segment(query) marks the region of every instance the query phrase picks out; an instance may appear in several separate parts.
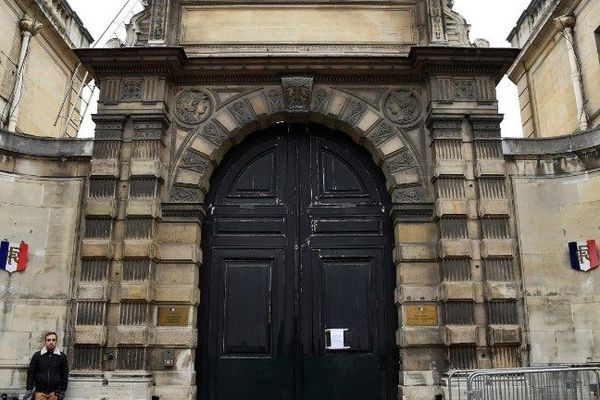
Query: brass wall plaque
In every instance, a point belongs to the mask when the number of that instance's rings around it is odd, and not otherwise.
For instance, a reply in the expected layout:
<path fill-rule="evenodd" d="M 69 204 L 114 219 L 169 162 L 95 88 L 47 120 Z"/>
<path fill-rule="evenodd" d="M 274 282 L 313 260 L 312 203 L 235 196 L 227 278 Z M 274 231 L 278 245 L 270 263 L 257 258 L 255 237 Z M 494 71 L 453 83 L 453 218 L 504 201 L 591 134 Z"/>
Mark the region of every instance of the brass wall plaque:
<path fill-rule="evenodd" d="M 185 306 L 159 306 L 158 311 L 157 326 L 187 326 L 189 321 L 189 307 Z"/>
<path fill-rule="evenodd" d="M 404 307 L 404 318 L 406 326 L 438 326 L 438 310 L 436 305 L 430 304 L 424 305 L 409 305 Z"/>

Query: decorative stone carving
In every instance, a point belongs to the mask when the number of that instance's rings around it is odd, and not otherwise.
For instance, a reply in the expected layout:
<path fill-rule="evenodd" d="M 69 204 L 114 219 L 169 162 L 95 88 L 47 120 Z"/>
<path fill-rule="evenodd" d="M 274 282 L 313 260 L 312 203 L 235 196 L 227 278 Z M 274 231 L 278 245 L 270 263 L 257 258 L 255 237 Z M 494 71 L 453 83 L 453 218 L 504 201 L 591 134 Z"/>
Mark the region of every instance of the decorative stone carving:
<path fill-rule="evenodd" d="M 454 80 L 453 83 L 453 98 L 457 100 L 476 100 L 477 94 L 476 96 L 476 91 L 475 82 L 471 80 Z"/>
<path fill-rule="evenodd" d="M 313 107 L 312 107 L 314 111 L 322 114 L 326 114 L 327 112 L 330 95 L 329 92 L 324 89 L 319 89 L 315 91 L 313 96 L 314 98 L 313 103 Z"/>
<path fill-rule="evenodd" d="M 211 121 L 204 126 L 201 131 L 200 135 L 213 143 L 218 146 L 221 146 L 222 144 L 229 136 L 228 132 L 219 124 L 216 122 Z"/>
<path fill-rule="evenodd" d="M 191 149 L 184 154 L 181 160 L 181 167 L 187 169 L 197 172 L 202 174 L 205 173 L 210 163 L 211 162 L 207 159 L 200 153 Z"/>
<path fill-rule="evenodd" d="M 121 140 L 123 129 L 123 122 L 119 121 L 111 122 L 107 121 L 99 120 L 95 118 L 94 121 L 96 123 L 95 134 L 95 141 L 104 140 Z"/>
<path fill-rule="evenodd" d="M 423 186 L 418 186 L 414 187 L 399 188 L 394 190 L 393 194 L 392 199 L 394 203 L 416 203 L 423 202 L 425 198 L 425 192 Z"/>
<path fill-rule="evenodd" d="M 394 128 L 390 125 L 386 123 L 380 123 L 374 130 L 370 132 L 367 136 L 371 142 L 374 146 L 378 146 L 386 141 L 391 138 L 394 134 Z"/>
<path fill-rule="evenodd" d="M 180 186 L 176 185 L 172 187 L 171 196 L 171 201 L 178 203 L 195 203 L 200 201 L 200 188 L 193 186 Z"/>
<path fill-rule="evenodd" d="M 186 90 L 179 93 L 175 101 L 175 114 L 180 122 L 186 125 L 196 125 L 206 120 L 212 112 L 213 104 L 208 94 L 201 90 L 195 89 L 193 90 Z"/>
<path fill-rule="evenodd" d="M 356 100 L 349 100 L 342 114 L 341 120 L 347 123 L 353 127 L 360 119 L 363 115 L 367 108 L 363 102 Z"/>
<path fill-rule="evenodd" d="M 290 76 L 282 78 L 282 85 L 286 112 L 294 114 L 299 114 L 308 113 L 311 98 L 313 82 L 313 77 L 309 76 Z"/>
<path fill-rule="evenodd" d="M 442 118 L 431 119 L 428 124 L 431 135 L 433 139 L 455 139 L 460 140 L 462 136 L 462 123 L 463 121 L 461 117 L 447 118 Z"/>
<path fill-rule="evenodd" d="M 149 38 L 149 42 L 160 42 L 164 43 L 166 38 L 166 30 L 167 16 L 169 4 L 169 0 L 153 0 L 152 5 L 150 27 Z"/>
<path fill-rule="evenodd" d="M 415 158 L 411 155 L 409 150 L 405 150 L 387 159 L 386 163 L 388 167 L 391 172 L 395 172 L 401 170 L 411 168 L 416 166 Z"/>
<path fill-rule="evenodd" d="M 264 98 L 267 105 L 271 114 L 274 114 L 283 111 L 283 101 L 281 91 L 276 89 L 272 89 L 264 92 Z"/>
<path fill-rule="evenodd" d="M 251 105 L 245 100 L 239 100 L 228 107 L 229 113 L 233 116 L 240 126 L 243 126 L 255 120 Z"/>
<path fill-rule="evenodd" d="M 119 100 L 124 101 L 129 101 L 142 100 L 142 94 L 143 80 L 128 80 L 122 82 L 119 96 Z"/>
<path fill-rule="evenodd" d="M 444 24 L 444 9 L 442 4 L 442 0 L 429 0 L 429 6 L 430 32 L 431 37 L 430 40 L 433 43 L 444 43 L 447 41 L 445 29 Z"/>
<path fill-rule="evenodd" d="M 403 125 L 408 125 L 417 121 L 421 113 L 421 106 L 419 100 L 411 91 L 405 90 L 395 90 L 388 93 L 385 97 L 383 103 L 383 109 L 386 116 L 393 122 Z"/>
<path fill-rule="evenodd" d="M 134 140 L 162 140 L 165 130 L 165 126 L 163 122 L 149 121 L 135 121 L 134 126 Z"/>
<path fill-rule="evenodd" d="M 501 127 L 502 117 L 482 118 L 472 117 L 471 120 L 473 131 L 474 139 L 501 139 Z"/>

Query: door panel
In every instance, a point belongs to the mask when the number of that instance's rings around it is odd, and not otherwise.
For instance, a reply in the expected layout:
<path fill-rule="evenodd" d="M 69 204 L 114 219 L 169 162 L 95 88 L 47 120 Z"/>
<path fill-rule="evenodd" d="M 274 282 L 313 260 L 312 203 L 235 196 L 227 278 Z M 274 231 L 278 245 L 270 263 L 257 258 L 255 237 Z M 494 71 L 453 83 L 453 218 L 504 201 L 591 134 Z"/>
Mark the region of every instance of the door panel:
<path fill-rule="evenodd" d="M 273 300 L 271 282 L 273 267 L 273 260 L 233 260 L 224 262 L 224 283 L 225 301 L 223 313 L 225 317 L 224 324 L 223 355 L 256 354 L 269 355 L 271 336 L 270 328 L 271 320 L 271 304 Z"/>
<path fill-rule="evenodd" d="M 223 400 L 266 398 L 271 399 L 293 398 L 293 391 L 294 368 L 291 347 L 285 342 L 286 338 L 285 325 L 292 326 L 292 321 L 285 311 L 285 305 L 288 298 L 285 293 L 285 259 L 283 250 L 231 249 L 213 249 L 211 263 L 212 290 L 222 294 L 210 299 L 218 328 L 208 333 L 213 351 L 211 384 L 212 398 Z"/>
<path fill-rule="evenodd" d="M 368 153 L 343 135 L 315 125 L 280 125 L 250 137 L 230 151 L 213 175 L 206 206 L 209 212 L 204 222 L 203 245 L 205 264 L 201 267 L 200 348 L 198 357 L 199 395 L 202 400 L 390 400 L 397 397 L 398 358 L 393 336 L 398 324 L 393 302 L 394 276 L 390 243 L 389 200 L 381 173 L 373 163 Z M 327 350 L 326 330 L 347 329 L 344 350 Z"/>

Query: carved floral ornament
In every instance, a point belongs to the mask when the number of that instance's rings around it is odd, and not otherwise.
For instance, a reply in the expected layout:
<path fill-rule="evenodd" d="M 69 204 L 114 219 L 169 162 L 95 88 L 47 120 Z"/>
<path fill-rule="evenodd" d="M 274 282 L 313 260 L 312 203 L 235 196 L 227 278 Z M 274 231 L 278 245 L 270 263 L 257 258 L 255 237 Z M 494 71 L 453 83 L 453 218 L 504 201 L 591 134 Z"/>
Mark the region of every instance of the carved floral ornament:
<path fill-rule="evenodd" d="M 412 124 L 418 120 L 421 114 L 421 105 L 414 93 L 408 90 L 392 90 L 384 97 L 383 104 L 383 110 L 387 118 L 396 123 L 402 125 L 408 125 Z"/>
<path fill-rule="evenodd" d="M 313 78 L 310 76 L 287 76 L 282 78 L 282 87 L 286 111 L 293 113 L 307 113 L 309 110 L 309 106 L 311 98 L 313 85 Z"/>
<path fill-rule="evenodd" d="M 213 108 L 213 104 L 211 99 L 207 93 L 201 90 L 195 89 L 190 90 L 184 90 L 178 94 L 175 103 L 175 114 L 180 122 L 186 125 L 196 125 L 206 120 L 212 112 Z"/>

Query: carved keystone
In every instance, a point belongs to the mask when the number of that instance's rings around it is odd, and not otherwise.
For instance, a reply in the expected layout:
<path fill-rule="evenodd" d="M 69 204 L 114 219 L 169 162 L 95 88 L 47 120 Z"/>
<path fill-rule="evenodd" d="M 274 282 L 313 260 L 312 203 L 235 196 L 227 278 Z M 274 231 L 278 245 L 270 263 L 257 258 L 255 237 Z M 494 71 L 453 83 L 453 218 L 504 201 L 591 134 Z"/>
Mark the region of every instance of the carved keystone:
<path fill-rule="evenodd" d="M 285 109 L 286 113 L 291 117 L 303 116 L 308 114 L 311 100 L 313 84 L 313 77 L 309 76 L 284 76 L 282 79 L 282 86 Z"/>

